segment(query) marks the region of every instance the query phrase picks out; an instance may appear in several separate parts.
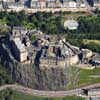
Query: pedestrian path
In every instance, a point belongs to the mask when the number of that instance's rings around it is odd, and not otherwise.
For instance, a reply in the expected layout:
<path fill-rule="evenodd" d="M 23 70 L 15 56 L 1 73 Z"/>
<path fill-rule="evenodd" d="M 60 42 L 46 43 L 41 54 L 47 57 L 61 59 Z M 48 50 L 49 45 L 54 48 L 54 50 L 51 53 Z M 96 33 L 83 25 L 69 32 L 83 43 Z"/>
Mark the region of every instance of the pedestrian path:
<path fill-rule="evenodd" d="M 77 95 L 78 96 L 80 92 L 81 94 L 83 88 L 84 89 L 95 89 L 93 88 L 97 89 L 95 88 L 100 88 L 100 83 L 96 83 L 98 84 L 95 84 L 83 87 L 71 90 L 65 91 L 50 91 L 36 90 L 26 87 L 16 84 L 4 85 L 0 87 L 0 91 L 1 91 L 5 89 L 10 88 L 15 91 L 21 92 L 27 94 L 35 96 L 39 96 L 50 97 L 61 97 L 70 96 Z M 98 93 L 100 93 L 99 91 Z M 96 94 L 95 95 L 96 97 Z M 100 94 L 99 95 L 100 97 Z"/>

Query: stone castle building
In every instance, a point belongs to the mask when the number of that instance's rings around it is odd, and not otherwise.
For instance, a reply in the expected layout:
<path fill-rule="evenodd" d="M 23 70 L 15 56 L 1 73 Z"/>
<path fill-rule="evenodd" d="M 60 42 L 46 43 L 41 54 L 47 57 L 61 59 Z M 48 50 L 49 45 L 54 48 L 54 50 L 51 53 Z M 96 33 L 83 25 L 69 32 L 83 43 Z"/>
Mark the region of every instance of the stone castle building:
<path fill-rule="evenodd" d="M 27 61 L 28 53 L 28 52 L 24 44 L 23 42 L 22 44 L 22 38 L 21 34 L 25 34 L 26 32 L 23 28 L 17 27 L 16 26 L 13 30 L 12 36 L 11 34 L 10 37 L 12 49 L 12 53 L 16 60 L 20 62 L 24 62 Z"/>

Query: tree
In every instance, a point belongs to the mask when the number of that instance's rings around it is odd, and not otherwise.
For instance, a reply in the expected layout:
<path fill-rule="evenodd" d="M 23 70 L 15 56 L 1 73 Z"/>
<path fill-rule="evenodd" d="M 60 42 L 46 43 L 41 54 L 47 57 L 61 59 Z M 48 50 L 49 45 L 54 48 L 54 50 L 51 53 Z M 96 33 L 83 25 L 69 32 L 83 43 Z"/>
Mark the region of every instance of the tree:
<path fill-rule="evenodd" d="M 6 34 L 10 32 L 10 31 L 9 27 L 5 25 L 0 25 L 0 35 L 8 35 Z"/>

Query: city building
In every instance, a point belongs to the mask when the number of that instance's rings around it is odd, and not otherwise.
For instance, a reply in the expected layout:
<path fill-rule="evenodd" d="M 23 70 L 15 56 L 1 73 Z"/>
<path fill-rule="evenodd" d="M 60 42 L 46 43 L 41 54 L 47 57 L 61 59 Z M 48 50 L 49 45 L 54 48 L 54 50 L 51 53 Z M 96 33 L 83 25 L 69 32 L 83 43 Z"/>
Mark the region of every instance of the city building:
<path fill-rule="evenodd" d="M 85 5 L 87 4 L 84 3 L 80 4 L 81 9 L 82 8 L 85 8 L 87 6 Z"/>
<path fill-rule="evenodd" d="M 47 3 L 47 7 L 50 8 L 55 8 L 56 6 L 55 0 L 50 0 L 46 1 Z"/>
<path fill-rule="evenodd" d="M 0 0 L 0 9 L 2 9 L 2 0 Z"/>
<path fill-rule="evenodd" d="M 40 8 L 46 8 L 46 0 L 39 0 Z"/>
<path fill-rule="evenodd" d="M 37 9 L 35 8 L 40 8 L 40 5 L 38 0 L 31 0 L 31 8 Z"/>
<path fill-rule="evenodd" d="M 69 0 L 63 0 L 63 7 L 66 8 L 69 6 Z"/>
<path fill-rule="evenodd" d="M 100 0 L 87 0 L 87 1 L 90 6 L 94 6 L 94 3 Z"/>
<path fill-rule="evenodd" d="M 93 2 L 93 6 L 97 8 L 100 8 L 100 0 L 94 0 Z"/>
<path fill-rule="evenodd" d="M 31 0 L 24 0 L 24 5 L 26 8 L 30 8 L 31 6 Z"/>
<path fill-rule="evenodd" d="M 69 4 L 69 8 L 76 8 L 77 7 L 77 3 L 74 1 L 70 1 Z"/>
<path fill-rule="evenodd" d="M 8 9 L 6 8 L 17 9 L 23 8 L 21 9 L 28 8 L 39 9 L 39 8 L 43 9 L 41 8 L 84 8 L 92 6 L 91 7 L 99 8 L 100 6 L 100 0 L 2 0 L 4 1 L 0 0 L 0 8 L 3 8 L 1 7 Z"/>

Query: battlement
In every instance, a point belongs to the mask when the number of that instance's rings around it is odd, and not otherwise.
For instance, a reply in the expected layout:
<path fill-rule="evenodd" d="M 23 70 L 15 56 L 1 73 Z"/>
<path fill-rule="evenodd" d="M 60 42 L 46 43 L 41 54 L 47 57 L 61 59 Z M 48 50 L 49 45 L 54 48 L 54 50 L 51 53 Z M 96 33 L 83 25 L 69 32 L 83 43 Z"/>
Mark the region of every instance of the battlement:
<path fill-rule="evenodd" d="M 56 60 L 56 58 L 47 58 L 45 59 L 46 58 L 40 60 L 40 68 L 44 69 L 47 68 L 47 69 L 50 68 L 54 68 L 58 67 L 61 68 L 65 68 L 66 67 L 67 59 L 60 59 Z"/>

